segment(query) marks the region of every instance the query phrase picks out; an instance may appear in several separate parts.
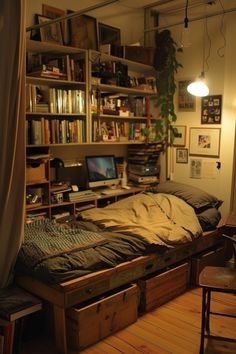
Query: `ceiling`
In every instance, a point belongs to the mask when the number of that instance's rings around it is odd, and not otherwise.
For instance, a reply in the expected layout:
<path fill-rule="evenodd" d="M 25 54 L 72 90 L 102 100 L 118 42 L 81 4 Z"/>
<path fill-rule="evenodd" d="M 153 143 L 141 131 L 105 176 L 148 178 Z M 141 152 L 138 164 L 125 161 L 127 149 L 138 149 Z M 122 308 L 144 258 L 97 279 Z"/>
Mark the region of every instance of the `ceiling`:
<path fill-rule="evenodd" d="M 146 10 L 146 14 L 148 13 L 152 14 L 157 13 L 159 14 L 159 27 L 163 22 L 167 27 L 173 23 L 178 23 L 178 21 L 183 21 L 185 14 L 187 0 L 134 0 L 87 0 L 80 3 L 84 4 L 83 9 L 88 8 L 91 6 L 101 6 L 100 10 L 102 10 L 103 15 L 107 14 L 108 18 L 120 16 L 126 14 L 132 14 Z M 187 12 L 189 21 L 219 14 L 226 12 L 236 11 L 236 0 L 188 0 L 188 12 Z"/>
<path fill-rule="evenodd" d="M 136 11 L 146 9 L 148 9 L 159 12 L 161 16 L 175 16 L 180 13 L 183 15 L 186 5 L 187 0 L 158 0 L 154 1 L 150 0 L 119 0 L 115 1 L 112 4 L 108 5 L 109 9 L 115 8 L 118 16 L 119 15 L 119 11 L 130 10 Z M 234 0 L 188 0 L 188 10 L 189 16 L 195 15 L 200 16 L 200 15 L 205 16 L 206 8 L 208 13 L 227 11 L 231 9 L 236 9 L 236 1 Z M 93 5 L 97 5 L 106 3 L 106 0 L 95 1 L 97 0 L 86 1 L 86 5 L 90 6 Z"/>

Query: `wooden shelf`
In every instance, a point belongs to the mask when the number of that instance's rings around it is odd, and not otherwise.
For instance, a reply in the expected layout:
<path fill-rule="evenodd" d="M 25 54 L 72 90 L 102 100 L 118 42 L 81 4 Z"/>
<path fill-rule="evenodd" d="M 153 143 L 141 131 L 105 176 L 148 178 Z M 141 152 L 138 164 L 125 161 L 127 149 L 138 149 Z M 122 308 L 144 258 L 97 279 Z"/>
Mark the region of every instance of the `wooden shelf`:
<path fill-rule="evenodd" d="M 136 96 L 156 96 L 156 92 L 155 92 L 151 90 L 147 90 L 137 89 L 133 87 L 125 87 L 113 85 L 103 84 L 95 84 L 91 86 L 104 92 L 118 93 Z"/>
<path fill-rule="evenodd" d="M 32 76 L 28 75 L 27 77 L 26 75 L 26 82 L 30 84 L 43 85 L 51 87 L 61 86 L 60 87 L 66 86 L 75 87 L 85 87 L 87 83 L 78 81 L 72 81 L 57 79 L 49 78 L 45 78 L 38 76 Z"/>
<path fill-rule="evenodd" d="M 46 172 L 46 180 L 39 180 L 26 183 L 26 187 L 29 191 L 35 187 L 41 187 L 44 202 L 48 202 L 47 206 L 43 204 L 26 205 L 26 213 L 41 211 L 45 211 L 45 217 L 53 218 L 53 214 L 57 213 L 61 210 L 69 211 L 70 215 L 76 215 L 76 209 L 87 207 L 87 203 L 93 206 L 102 206 L 104 203 L 117 200 L 139 192 L 143 190 L 142 188 L 133 188 L 126 190 L 121 194 L 105 195 L 96 198 L 92 197 L 85 200 L 69 201 L 65 201 L 57 203 L 53 203 L 52 194 L 52 189 L 50 183 L 53 178 L 50 163 L 51 156 L 61 157 L 59 155 L 75 157 L 78 149 L 78 156 L 81 155 L 82 145 L 85 152 L 95 150 L 99 155 L 99 147 L 104 146 L 109 149 L 108 145 L 114 147 L 114 151 L 122 151 L 123 155 L 124 148 L 134 144 L 137 145 L 145 143 L 145 139 L 140 133 L 140 140 L 125 140 L 123 137 L 122 140 L 92 141 L 96 119 L 101 119 L 101 122 L 111 123 L 111 120 L 123 122 L 127 122 L 132 125 L 136 123 L 141 127 L 146 126 L 147 117 L 141 115 L 146 107 L 144 102 L 146 97 L 156 97 L 157 93 L 153 90 L 148 90 L 138 87 L 123 87 L 114 85 L 102 84 L 94 82 L 92 75 L 92 64 L 101 61 L 112 61 L 121 63 L 128 66 L 128 75 L 138 78 L 146 76 L 151 77 L 155 76 L 155 72 L 154 67 L 125 59 L 108 55 L 91 50 L 86 50 L 67 46 L 55 45 L 50 43 L 31 40 L 27 39 L 26 44 L 26 49 L 28 53 L 43 54 L 55 54 L 58 56 L 70 56 L 71 59 L 76 59 L 83 60 L 83 82 L 40 77 L 26 74 L 26 82 L 29 88 L 28 96 L 35 94 L 35 89 L 34 85 L 42 86 L 42 96 L 49 94 L 49 88 L 56 88 L 50 92 L 55 92 L 56 98 L 55 111 L 57 110 L 60 98 L 59 91 L 64 90 L 83 90 L 85 100 L 83 110 L 86 113 L 61 113 L 39 112 L 26 112 L 25 114 L 28 126 L 35 128 L 34 121 L 40 121 L 40 125 L 41 136 L 46 139 L 37 140 L 32 133 L 28 142 L 35 141 L 46 141 L 47 143 L 35 145 L 31 144 L 27 144 L 27 154 L 31 153 L 35 154 L 47 151 L 49 156 L 48 158 Z M 90 101 L 94 90 L 99 90 L 109 96 L 120 94 L 120 96 L 126 96 L 136 100 L 142 97 L 143 106 L 136 108 L 136 114 L 140 114 L 140 116 L 128 116 L 130 117 L 103 114 L 98 117 L 93 113 Z M 52 120 L 59 121 L 66 121 L 62 129 L 62 123 L 57 132 L 57 138 L 60 136 L 60 129 L 63 130 L 64 137 L 73 136 L 68 133 L 71 126 L 66 122 L 79 121 L 83 127 L 81 135 L 85 141 L 66 143 L 66 140 L 56 139 L 53 128 L 55 124 Z M 66 101 L 66 94 L 63 103 L 64 107 L 63 111 L 66 112 L 69 101 Z M 49 143 L 51 141 L 63 141 L 63 143 Z M 54 99 L 50 102 L 54 104 Z M 77 141 L 72 138 L 71 141 Z M 37 196 L 37 189 L 35 193 Z"/>
<path fill-rule="evenodd" d="M 87 51 L 86 50 L 68 46 L 64 46 L 51 43 L 38 41 L 27 39 L 26 40 L 26 50 L 29 52 L 47 53 L 64 54 L 76 54 L 80 53 L 83 54 Z"/>

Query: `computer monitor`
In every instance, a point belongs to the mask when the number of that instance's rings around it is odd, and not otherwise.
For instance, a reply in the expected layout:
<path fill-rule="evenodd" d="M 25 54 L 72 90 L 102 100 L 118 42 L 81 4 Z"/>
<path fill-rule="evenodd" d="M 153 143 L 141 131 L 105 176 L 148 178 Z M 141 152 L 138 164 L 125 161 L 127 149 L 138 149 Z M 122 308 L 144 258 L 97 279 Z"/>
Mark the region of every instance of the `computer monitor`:
<path fill-rule="evenodd" d="M 87 168 L 88 184 L 89 188 L 94 188 L 106 186 L 116 185 L 120 182 L 119 181 L 116 164 L 115 156 L 113 155 L 101 155 L 97 156 L 86 156 L 85 159 Z"/>

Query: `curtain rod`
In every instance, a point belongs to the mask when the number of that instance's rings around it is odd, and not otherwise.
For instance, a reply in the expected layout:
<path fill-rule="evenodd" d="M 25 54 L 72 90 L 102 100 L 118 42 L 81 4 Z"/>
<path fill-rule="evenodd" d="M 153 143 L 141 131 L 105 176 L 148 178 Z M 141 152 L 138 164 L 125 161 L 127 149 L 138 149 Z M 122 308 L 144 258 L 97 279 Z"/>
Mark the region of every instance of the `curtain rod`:
<path fill-rule="evenodd" d="M 74 17 L 79 16 L 90 11 L 95 10 L 102 7 L 106 6 L 119 1 L 120 0 L 108 0 L 96 5 L 93 5 L 83 10 L 81 10 L 65 15 L 40 24 L 33 25 L 28 27 L 26 27 L 26 32 L 43 27 L 47 26 L 60 21 L 69 19 Z"/>
<path fill-rule="evenodd" d="M 189 23 L 192 22 L 200 20 L 207 18 L 213 17 L 226 14 L 228 13 L 235 12 L 236 10 L 236 8 L 232 8 L 232 9 L 216 12 L 212 14 L 207 15 L 202 17 L 203 16 L 192 18 L 194 19 L 189 19 Z M 172 27 L 183 24 L 183 21 L 178 22 L 173 24 L 171 24 L 164 26 L 157 26 L 152 28 L 144 29 L 144 32 L 150 32 L 158 30 L 160 30 Z"/>

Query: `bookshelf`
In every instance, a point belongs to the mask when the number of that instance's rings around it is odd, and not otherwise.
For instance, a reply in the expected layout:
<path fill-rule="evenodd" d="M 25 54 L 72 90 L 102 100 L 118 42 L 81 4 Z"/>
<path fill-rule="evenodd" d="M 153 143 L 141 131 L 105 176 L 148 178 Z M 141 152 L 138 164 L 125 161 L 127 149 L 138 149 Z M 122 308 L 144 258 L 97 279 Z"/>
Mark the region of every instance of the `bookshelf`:
<path fill-rule="evenodd" d="M 146 139 L 144 132 L 148 122 L 153 126 L 151 140 L 155 140 L 155 131 L 154 116 L 149 116 L 149 111 L 146 105 L 150 103 L 150 97 L 156 98 L 155 83 L 155 72 L 153 67 L 121 58 L 116 57 L 95 51 L 89 50 L 89 65 L 88 69 L 89 79 L 89 89 L 91 93 L 89 108 L 90 124 L 91 128 L 90 133 L 90 139 L 91 143 L 95 143 L 99 142 L 103 143 L 112 142 L 128 144 L 131 143 L 143 143 Z"/>
<path fill-rule="evenodd" d="M 152 132 L 149 136 L 149 141 L 155 140 L 155 118 L 152 98 L 156 97 L 154 81 L 155 72 L 153 67 L 125 59 L 112 56 L 92 50 L 86 50 L 27 39 L 26 45 L 27 53 L 26 96 L 26 140 L 27 144 L 26 181 L 26 222 L 46 217 L 53 218 L 74 215 L 80 210 L 88 207 L 101 206 L 110 202 L 92 196 L 86 200 L 76 202 L 68 200 L 65 191 L 68 186 L 56 193 L 52 183 L 55 178 L 55 171 L 51 165 L 53 158 L 62 156 L 63 159 L 80 159 L 91 150 L 96 152 L 107 151 L 107 145 L 110 152 L 114 150 L 116 156 L 128 157 L 128 146 L 134 144 L 142 144 L 146 142 L 145 129 L 148 125 Z M 137 192 L 136 188 L 135 190 L 122 194 L 127 196 Z M 113 196 L 110 201 L 116 201 L 119 197 Z"/>

